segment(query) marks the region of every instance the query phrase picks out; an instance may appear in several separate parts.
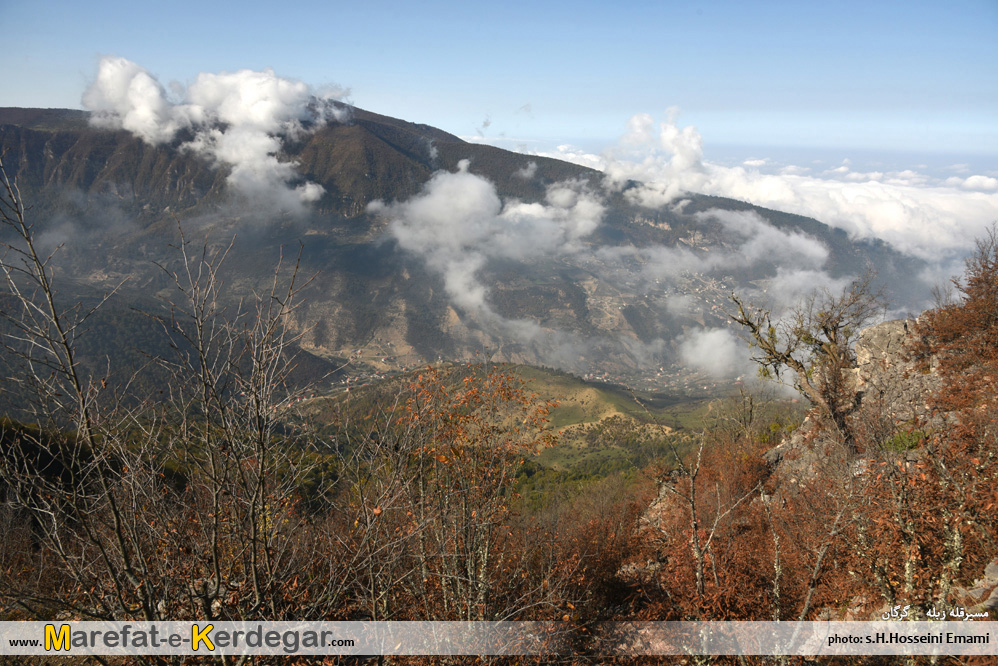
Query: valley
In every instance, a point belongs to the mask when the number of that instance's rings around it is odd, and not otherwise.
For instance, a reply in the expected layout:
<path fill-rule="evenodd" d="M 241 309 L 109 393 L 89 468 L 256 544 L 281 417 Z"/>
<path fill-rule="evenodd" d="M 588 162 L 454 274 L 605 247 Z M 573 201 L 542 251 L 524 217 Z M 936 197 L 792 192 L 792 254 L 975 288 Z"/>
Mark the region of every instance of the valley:
<path fill-rule="evenodd" d="M 354 376 L 397 370 L 439 360 L 466 360 L 485 353 L 493 361 L 542 365 L 651 390 L 713 391 L 705 366 L 726 382 L 745 373 L 745 363 L 718 374 L 717 363 L 690 364 L 697 336 L 728 327 L 725 311 L 734 290 L 783 307 L 803 281 L 838 280 L 874 264 L 898 307 L 921 298 L 918 285 L 901 277 L 918 271 L 920 263 L 879 243 L 855 240 L 814 220 L 713 197 L 692 194 L 654 210 L 635 204 L 627 189 L 608 189 L 599 171 L 468 142 L 438 130 L 344 106 L 343 120 L 330 120 L 285 143 L 278 157 L 325 191 L 311 209 L 283 205 L 281 189 L 248 193 L 226 184 L 233 173 L 184 149 L 181 140 L 153 146 L 125 132 L 88 127 L 80 111 L 0 109 L 0 147 L 39 228 L 43 247 L 55 249 L 54 269 L 97 294 L 113 288 L 125 299 L 150 300 L 169 286 L 163 268 L 175 265 L 178 228 L 217 252 L 232 242 L 223 268 L 232 298 L 262 288 L 272 276 L 269 268 L 301 249 L 299 273 L 312 281 L 294 322 L 306 351 L 327 357 L 364 359 Z M 429 218 L 420 224 L 418 245 L 403 234 L 416 207 L 448 206 L 429 189 L 462 179 L 488 196 L 454 218 Z M 540 244 L 547 244 L 543 261 L 534 260 Z M 517 175 L 533 164 L 530 178 Z"/>
<path fill-rule="evenodd" d="M 976 309 L 992 310 L 996 233 L 982 241 L 960 289 L 967 297 L 909 320 L 862 328 L 919 300 L 920 260 L 807 218 L 691 192 L 650 207 L 642 183 L 613 184 L 592 170 L 470 143 L 438 130 L 339 106 L 286 140 L 267 168 L 288 178 L 245 189 L 246 163 L 214 164 L 190 148 L 190 135 L 159 142 L 85 124 L 78 112 L 0 109 L 2 163 L 21 189 L 7 188 L 3 235 L 8 290 L 0 295 L 1 372 L 8 380 L 0 394 L 0 489 L 14 549 L 0 550 L 4 619 L 82 608 L 92 617 L 151 616 L 439 619 L 554 618 L 597 641 L 584 649 L 600 654 L 598 622 L 646 617 L 674 619 L 873 618 L 904 593 L 922 604 L 976 600 L 994 586 L 972 578 L 993 563 L 993 529 L 980 521 L 994 478 L 985 407 L 993 403 L 993 321 Z M 883 558 L 900 538 L 928 561 L 904 568 Z M 759 368 L 795 387 L 810 405 L 753 380 Z M 953 468 L 983 499 L 957 508 Z M 908 491 L 956 516 L 941 523 L 906 498 Z M 87 561 L 88 568 L 49 565 L 33 554 L 36 541 L 59 562 Z M 53 583 L 36 583 L 47 565 L 57 574 Z"/>

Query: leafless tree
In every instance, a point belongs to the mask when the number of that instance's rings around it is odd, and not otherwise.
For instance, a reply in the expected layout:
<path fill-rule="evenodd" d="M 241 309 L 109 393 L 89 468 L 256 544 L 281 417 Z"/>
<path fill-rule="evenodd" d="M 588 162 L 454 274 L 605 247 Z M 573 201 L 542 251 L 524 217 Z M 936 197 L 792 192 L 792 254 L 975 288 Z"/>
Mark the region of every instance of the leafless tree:
<path fill-rule="evenodd" d="M 6 380 L 26 401 L 37 427 L 5 420 L 0 428 L 0 485 L 5 501 L 4 520 L 26 519 L 32 551 L 15 559 L 5 541 L 0 596 L 7 607 L 27 617 L 46 618 L 58 613 L 78 619 L 217 620 L 338 618 L 348 612 L 360 565 L 357 535 L 342 527 L 351 520 L 340 512 L 312 511 L 303 500 L 303 489 L 336 463 L 318 448 L 298 392 L 289 382 L 298 334 L 288 325 L 302 287 L 297 262 L 287 269 L 279 264 L 268 292 L 227 310 L 219 272 L 229 247 L 196 246 L 181 235 L 175 269 L 168 271 L 178 295 L 156 317 L 172 341 L 172 351 L 156 356 L 163 396 L 127 405 L 116 399 L 106 377 L 83 368 L 76 346 L 94 309 L 61 308 L 48 257 L 40 255 L 18 190 L 0 164 L 0 217 L 5 233 L 0 266 L 6 285 L 4 352 L 18 371 Z"/>
<path fill-rule="evenodd" d="M 698 436 L 695 454 L 690 460 L 685 460 L 673 441 L 669 439 L 669 446 L 677 472 L 660 480 L 660 488 L 677 499 L 688 521 L 689 544 L 694 566 L 695 580 L 695 591 L 699 599 L 704 597 L 707 568 L 710 563 L 715 585 L 719 585 L 715 556 L 712 552 L 714 540 L 719 534 L 722 525 L 738 507 L 759 493 L 762 487 L 758 484 L 734 497 L 725 497 L 718 482 L 713 483 L 714 488 L 705 488 L 700 477 L 704 467 L 704 452 L 708 437 L 703 432 Z"/>
<path fill-rule="evenodd" d="M 118 401 L 107 375 L 84 368 L 77 344 L 94 309 L 61 308 L 49 258 L 40 255 L 17 187 L 5 177 L 0 210 L 7 240 L 0 264 L 6 283 L 3 338 L 5 355 L 24 371 L 13 374 L 38 426 L 6 421 L 0 426 L 0 490 L 5 501 L 0 524 L 27 523 L 0 546 L 0 601 L 20 617 L 124 620 L 493 619 L 548 618 L 568 607 L 590 561 L 582 548 L 565 550 L 550 535 L 519 521 L 511 505 L 516 470 L 530 452 L 547 437 L 542 421 L 547 408 L 504 371 L 484 366 L 470 368 L 467 377 L 428 370 L 412 384 L 381 403 L 377 425 L 343 440 L 322 445 L 314 429 L 316 409 L 290 381 L 300 334 L 292 319 L 303 286 L 298 261 L 281 261 L 264 293 L 238 301 L 225 295 L 221 274 L 232 245 L 190 241 L 180 228 L 175 260 L 162 264 L 175 294 L 152 317 L 167 335 L 170 348 L 153 354 L 144 372 L 157 372 L 159 392 L 145 400 Z M 27 542 L 27 553 L 10 550 Z"/>
<path fill-rule="evenodd" d="M 873 285 L 873 274 L 868 272 L 836 295 L 825 290 L 814 293 L 784 316 L 774 317 L 771 311 L 748 304 L 735 294 L 731 297 L 738 311 L 728 314 L 732 320 L 743 327 L 749 338 L 749 343 L 756 351 L 754 358 L 764 375 L 779 379 L 789 373 L 796 389 L 823 413 L 832 425 L 843 442 L 851 450 L 856 449 L 848 419 L 857 406 L 855 389 L 850 385 L 848 371 L 854 364 L 853 346 L 861 329 L 875 319 L 885 308 L 883 296 Z"/>

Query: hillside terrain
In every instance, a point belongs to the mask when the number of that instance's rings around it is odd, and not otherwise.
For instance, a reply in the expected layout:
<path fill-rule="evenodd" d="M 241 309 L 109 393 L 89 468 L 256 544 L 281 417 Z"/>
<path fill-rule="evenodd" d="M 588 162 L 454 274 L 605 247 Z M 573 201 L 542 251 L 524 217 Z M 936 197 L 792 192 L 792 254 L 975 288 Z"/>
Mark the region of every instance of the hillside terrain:
<path fill-rule="evenodd" d="M 962 297 L 910 320 L 887 321 L 860 331 L 837 366 L 828 364 L 831 336 L 810 360 L 814 375 L 826 375 L 821 385 L 845 410 L 846 418 L 837 423 L 828 407 L 814 403 L 799 426 L 773 440 L 744 404 L 732 414 L 736 429 L 716 429 L 705 437 L 710 447 L 671 456 L 677 468 L 659 480 L 658 491 L 639 524 L 638 538 L 655 557 L 625 567 L 621 573 L 647 592 L 652 588 L 662 595 L 661 607 L 691 617 L 711 616 L 720 604 L 726 617 L 757 617 L 762 603 L 775 619 L 878 620 L 896 617 L 900 609 L 913 620 L 992 619 L 998 611 L 998 555 L 994 516 L 997 453 L 994 442 L 996 279 L 998 272 L 998 237 L 992 229 L 968 264 L 968 275 L 955 283 Z M 695 589 L 697 598 L 675 605 L 682 590 Z M 697 500 L 697 493 L 716 494 L 716 500 Z"/>
<path fill-rule="evenodd" d="M 698 196 L 649 212 L 571 165 L 539 186 L 540 162 L 509 180 L 475 173 L 462 142 L 425 128 L 358 112 L 286 140 L 286 159 L 302 155 L 326 134 L 338 137 L 314 153 L 333 159 L 344 135 L 383 148 L 376 164 L 396 164 L 401 200 L 366 199 L 362 181 L 323 181 L 317 210 L 248 206 L 222 167 L 205 166 L 182 145 L 158 147 L 84 125 L 79 114 L 16 110 L 2 137 L 20 136 L 13 166 L 39 205 L 25 211 L 14 186 L 2 183 L 6 289 L 2 297 L 4 399 L 16 406 L 0 423 L 0 619 L 133 620 L 556 620 L 581 660 L 599 660 L 620 644 L 604 621 L 886 619 L 901 608 L 909 619 L 987 618 L 998 609 L 995 416 L 998 411 L 998 228 L 982 238 L 951 298 L 917 317 L 864 327 L 883 316 L 883 298 L 871 274 L 853 277 L 875 259 L 885 273 L 912 264 L 882 245 L 855 244 L 817 222 Z M 758 368 L 795 386 L 808 409 L 677 366 L 700 330 L 708 357 L 720 355 L 715 332 L 736 326 L 751 341 Z M 787 318 L 778 310 L 781 286 L 839 275 L 843 290 L 806 291 Z M 157 211 L 148 182 L 184 193 Z M 483 164 L 524 158 L 489 148 L 474 158 Z M 357 167 L 356 144 L 347 139 L 342 173 Z M 508 360 L 552 361 L 584 376 Z M 450 146 L 453 169 L 433 170 Z M 628 372 L 646 385 L 628 387 Z"/>
<path fill-rule="evenodd" d="M 547 365 L 654 388 L 690 390 L 690 374 L 675 364 L 683 334 L 728 325 L 722 311 L 731 290 L 766 292 L 768 282 L 799 270 L 820 271 L 835 279 L 877 265 L 883 282 L 894 284 L 898 303 L 911 295 L 911 280 L 899 279 L 917 270 L 918 263 L 879 243 L 857 242 L 817 221 L 725 199 L 689 194 L 680 205 L 647 210 L 630 202 L 626 190 L 605 189 L 601 173 L 572 164 L 467 142 L 434 128 L 351 108 L 343 118 L 314 125 L 297 137 L 284 137 L 278 159 L 294 166 L 297 181 L 321 185 L 322 196 L 302 212 L 283 207 L 279 197 L 235 189 L 228 180 L 233 171 L 226 164 L 212 162 L 184 147 L 185 136 L 154 146 L 127 132 L 90 127 L 85 112 L 48 109 L 0 109 L 0 148 L 8 174 L 16 180 L 44 249 L 60 248 L 53 265 L 73 286 L 73 296 L 93 297 L 115 286 L 122 300 L 154 300 L 170 286 L 167 271 L 175 265 L 179 222 L 190 240 L 207 238 L 211 250 L 223 248 L 236 237 L 223 269 L 232 299 L 265 287 L 283 251 L 286 260 L 301 247 L 300 275 L 315 278 L 295 319 L 305 350 L 334 359 L 351 359 L 357 371 L 371 376 L 441 359 L 468 359 L 485 352 L 495 361 Z M 545 205 L 542 215 L 567 215 L 551 203 L 551 188 L 565 182 L 601 207 L 598 222 L 571 245 L 534 262 L 523 250 L 498 251 L 482 236 L 458 254 L 439 255 L 432 243 L 416 250 L 401 243 L 398 223 L 371 208 L 372 201 L 401 206 L 425 196 L 436 173 L 459 174 L 466 159 L 468 174 L 485 180 L 510 212 L 522 203 L 526 223 Z M 481 257 L 471 278 L 485 296 L 476 303 L 462 301 L 452 282 L 462 257 Z M 770 252 L 759 252 L 759 242 L 769 242 Z M 388 208 L 397 217 L 408 209 Z"/>

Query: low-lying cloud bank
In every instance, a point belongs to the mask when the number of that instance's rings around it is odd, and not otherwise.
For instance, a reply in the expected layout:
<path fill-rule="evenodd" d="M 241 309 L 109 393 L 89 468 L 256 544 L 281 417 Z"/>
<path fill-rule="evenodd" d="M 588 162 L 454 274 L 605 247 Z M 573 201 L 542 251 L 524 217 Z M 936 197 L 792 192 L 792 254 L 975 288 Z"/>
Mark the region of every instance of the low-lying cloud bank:
<path fill-rule="evenodd" d="M 703 140 L 695 128 L 679 126 L 675 109 L 662 122 L 644 114 L 633 117 L 618 145 L 600 155 L 587 154 L 565 145 L 553 153 L 535 153 L 597 168 L 604 172 L 603 192 L 578 191 L 578 184 L 553 186 L 544 205 L 501 200 L 490 182 L 468 172 L 466 163 L 454 174 L 438 172 L 422 194 L 407 203 L 375 204 L 369 210 L 390 219 L 389 230 L 402 247 L 421 256 L 442 275 L 452 301 L 477 317 L 526 339 L 552 338 L 556 332 L 544 331 L 535 322 L 503 320 L 488 304 L 488 288 L 478 276 L 490 259 L 532 260 L 541 257 L 568 256 L 605 282 L 630 285 L 647 294 L 660 285 L 654 306 L 679 315 L 699 307 L 691 295 L 661 290 L 691 274 L 707 274 L 722 269 L 748 268 L 763 262 L 777 267 L 764 288 L 742 295 L 767 304 L 777 315 L 817 289 L 840 292 L 857 276 L 833 276 L 825 270 L 830 251 L 820 241 L 800 232 L 778 229 L 755 213 L 713 210 L 698 216 L 722 224 L 729 242 L 706 253 L 686 246 L 592 247 L 584 241 L 602 222 L 603 196 L 620 191 L 633 204 L 652 209 L 679 205 L 682 195 L 692 192 L 723 196 L 809 217 L 845 230 L 854 238 L 883 240 L 901 252 L 925 260 L 930 268 L 920 277 L 928 288 L 959 271 L 962 260 L 990 223 L 998 219 L 998 180 L 989 175 L 964 173 L 945 179 L 934 178 L 912 171 L 862 173 L 846 164 L 814 174 L 806 167 L 787 167 L 769 174 L 766 160 L 749 160 L 735 168 L 712 164 L 703 160 Z M 671 347 L 685 363 L 720 377 L 751 373 L 752 366 L 746 346 L 731 329 L 707 326 L 688 328 L 678 340 L 642 343 L 634 354 L 652 357 Z M 564 190 L 584 199 L 586 214 L 568 212 L 569 206 L 558 203 L 556 192 Z M 534 178 L 536 165 L 529 162 L 516 176 Z M 594 344 L 574 338 L 562 347 Z M 586 220 L 566 228 L 566 219 Z M 622 337 L 605 343 L 626 346 Z"/>
<path fill-rule="evenodd" d="M 642 341 L 607 331 L 604 335 L 585 338 L 576 333 L 546 328 L 534 320 L 504 318 L 489 304 L 490 289 L 481 276 L 491 260 L 526 262 L 566 259 L 585 269 L 599 281 L 673 316 L 688 317 L 703 304 L 688 290 L 677 287 L 693 276 L 748 268 L 758 264 L 777 265 L 776 272 L 762 290 L 748 294 L 779 309 L 793 303 L 813 288 L 840 288 L 849 282 L 849 277 L 834 278 L 823 270 L 830 254 L 822 242 L 796 230 L 779 229 L 754 212 L 713 210 L 696 216 L 722 225 L 726 241 L 705 251 L 685 245 L 609 246 L 588 242 L 604 220 L 606 192 L 593 191 L 589 184 L 572 181 L 549 185 L 543 203 L 525 203 L 515 199 L 502 200 L 492 182 L 469 171 L 469 161 L 460 162 L 457 172 L 437 171 L 419 194 L 406 201 L 390 203 L 376 201 L 369 205 L 368 212 L 385 220 L 388 232 L 402 248 L 418 256 L 441 277 L 450 301 L 476 322 L 528 346 L 548 362 L 576 370 L 585 369 L 586 355 L 611 351 L 644 365 L 659 365 L 673 348 L 686 363 L 720 377 L 746 374 L 752 367 L 745 344 L 726 328 L 699 327 L 689 330 L 675 343 L 661 339 Z"/>
<path fill-rule="evenodd" d="M 620 291 L 640 295 L 651 308 L 670 315 L 684 315 L 699 307 L 692 293 L 674 287 L 690 276 L 763 263 L 776 268 L 763 291 L 744 296 L 765 301 L 778 312 L 813 289 L 841 290 L 851 276 L 831 276 L 824 268 L 830 252 L 821 242 L 803 233 L 778 229 L 755 213 L 712 211 L 699 214 L 724 226 L 726 242 L 707 251 L 686 246 L 596 246 L 588 240 L 604 221 L 606 195 L 621 191 L 631 203 L 651 209 L 673 206 L 688 191 L 722 196 L 816 219 L 860 238 L 876 238 L 930 263 L 929 283 L 949 275 L 998 213 L 998 173 L 976 174 L 965 171 L 941 180 L 912 171 L 884 172 L 853 170 L 848 163 L 815 174 L 808 167 L 788 166 L 774 173 L 766 160 L 747 160 L 739 166 L 722 166 L 704 161 L 703 139 L 695 127 L 679 125 L 677 111 L 671 108 L 662 122 L 645 113 L 634 116 L 617 145 L 597 156 L 566 146 L 545 155 L 600 169 L 606 175 L 602 187 L 569 181 L 549 186 L 542 203 L 502 200 L 492 182 L 471 173 L 465 160 L 455 172 L 437 171 L 419 194 L 405 202 L 372 202 L 367 211 L 388 221 L 388 230 L 402 248 L 421 257 L 441 277 L 451 302 L 479 322 L 533 347 L 540 356 L 558 365 L 577 368 L 577 360 L 612 347 L 642 364 L 652 364 L 672 347 L 686 363 L 717 375 L 743 374 L 750 366 L 746 348 L 729 329 L 704 326 L 687 329 L 677 341 L 640 341 L 631 336 L 584 338 L 576 333 L 544 328 L 537 321 L 504 318 L 489 304 L 489 287 L 480 276 L 490 261 L 531 262 L 567 258 Z M 172 142 L 230 170 L 229 183 L 240 193 L 271 208 L 299 213 L 323 195 L 323 187 L 298 175 L 295 163 L 278 161 L 284 140 L 295 140 L 329 119 L 345 120 L 344 90 L 319 95 L 305 83 L 277 76 L 272 70 L 202 73 L 190 85 L 170 84 L 170 91 L 145 69 L 121 57 L 101 59 L 97 77 L 82 98 L 96 125 L 128 131 L 152 145 Z M 527 181 L 536 177 L 538 164 L 528 161 L 514 175 Z"/>
<path fill-rule="evenodd" d="M 944 179 L 933 178 L 911 170 L 892 172 L 853 171 L 848 164 L 814 174 L 809 167 L 788 166 L 776 173 L 764 173 L 765 160 L 748 160 L 740 166 L 726 167 L 703 161 L 703 140 L 695 127 L 678 125 L 678 112 L 671 108 L 664 120 L 657 123 L 649 114 L 634 115 L 618 144 L 598 156 L 567 145 L 541 155 L 569 161 L 604 171 L 609 187 L 621 188 L 630 180 L 642 184 L 627 191 L 628 199 L 637 204 L 656 209 L 679 198 L 685 191 L 728 197 L 779 210 L 811 217 L 847 231 L 856 238 L 879 238 L 901 251 L 929 261 L 950 263 L 966 254 L 990 222 L 998 221 L 998 179 L 992 174 L 963 174 Z"/>
<path fill-rule="evenodd" d="M 202 73 L 188 86 L 171 84 L 171 95 L 156 78 L 136 63 L 120 57 L 105 57 L 100 61 L 96 79 L 83 94 L 83 106 L 92 112 L 92 123 L 102 127 L 127 130 L 152 145 L 173 142 L 183 131 L 194 135 L 180 146 L 232 170 L 227 180 L 236 190 L 258 202 L 268 202 L 281 209 L 298 212 L 304 204 L 318 200 L 325 191 L 319 184 L 305 181 L 296 173 L 296 163 L 278 161 L 277 156 L 285 139 L 299 137 L 317 123 L 332 119 L 343 120 L 346 112 L 343 106 L 332 103 L 345 97 L 345 91 L 332 91 L 319 96 L 305 83 L 277 76 L 272 70 Z"/>
<path fill-rule="evenodd" d="M 473 313 L 487 313 L 491 311 L 486 301 L 486 288 L 478 279 L 477 274 L 489 259 L 507 259 L 525 261 L 583 252 L 582 240 L 593 232 L 601 222 L 605 210 L 601 201 L 583 183 L 571 182 L 559 183 L 548 188 L 544 203 L 525 203 L 515 200 L 501 201 L 494 185 L 485 178 L 469 173 L 469 161 L 462 160 L 456 172 L 438 171 L 426 185 L 422 193 L 405 202 L 388 204 L 377 200 L 368 206 L 368 212 L 390 219 L 389 230 L 402 247 L 424 257 L 428 265 L 441 273 L 448 293 L 457 305 Z"/>

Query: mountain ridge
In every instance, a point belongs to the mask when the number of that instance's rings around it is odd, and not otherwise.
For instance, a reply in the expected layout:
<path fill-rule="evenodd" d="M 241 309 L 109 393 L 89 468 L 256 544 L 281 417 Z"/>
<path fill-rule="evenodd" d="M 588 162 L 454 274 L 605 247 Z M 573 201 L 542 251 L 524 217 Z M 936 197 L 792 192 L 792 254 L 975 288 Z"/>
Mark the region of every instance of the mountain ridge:
<path fill-rule="evenodd" d="M 260 267 L 275 265 L 282 247 L 304 243 L 302 271 L 318 275 L 296 323 L 307 349 L 324 356 L 365 358 L 382 370 L 381 358 L 394 358 L 399 368 L 438 358 L 464 359 L 486 350 L 498 361 L 552 365 L 580 372 L 643 375 L 675 361 L 684 334 L 727 325 L 722 306 L 728 291 L 771 282 L 783 269 L 775 250 L 748 262 L 739 257 L 756 226 L 779 239 L 823 247 L 819 269 L 834 277 L 858 273 L 871 263 L 883 268 L 885 281 L 917 269 L 917 263 L 878 241 L 852 242 L 846 233 L 810 219 L 719 197 L 685 194 L 682 205 L 647 210 L 627 202 L 624 192 L 601 189 L 602 173 L 574 164 L 465 141 L 442 130 L 353 108 L 342 121 L 330 121 L 284 141 L 278 159 L 295 163 L 295 181 L 318 183 L 325 191 L 309 210 L 297 216 L 241 199 L 227 180 L 233 171 L 181 148 L 192 136 L 181 134 L 168 144 L 153 146 L 126 131 L 95 128 L 86 124 L 86 111 L 1 108 L 0 145 L 8 171 L 39 221 L 43 240 L 53 248 L 65 243 L 59 269 L 98 292 L 127 279 L 124 290 L 146 299 L 168 286 L 158 265 L 169 261 L 168 244 L 175 243 L 178 220 L 219 242 L 236 235 L 236 248 L 226 269 L 235 297 L 260 290 L 270 277 Z M 501 201 L 543 205 L 552 185 L 568 182 L 581 191 L 596 192 L 604 209 L 598 226 L 581 241 L 583 251 L 535 262 L 491 256 L 474 275 L 484 287 L 489 309 L 511 330 L 524 321 L 536 329 L 531 339 L 520 338 L 452 300 L 444 277 L 428 258 L 401 246 L 386 221 L 368 211 L 372 201 L 403 202 L 422 196 L 436 174 L 454 174 L 463 169 L 488 183 Z M 658 253 L 691 263 L 689 270 L 655 279 L 647 269 Z M 807 268 L 807 260 L 791 257 L 793 266 Z M 682 313 L 669 305 L 684 302 Z"/>
<path fill-rule="evenodd" d="M 545 184 L 569 178 L 594 177 L 600 172 L 550 158 L 526 156 L 486 145 L 466 142 L 442 130 L 353 108 L 345 122 L 331 121 L 307 133 L 304 139 L 288 142 L 280 157 L 296 161 L 302 177 L 320 182 L 328 191 L 318 205 L 319 213 L 351 217 L 362 215 L 364 207 L 374 199 L 404 199 L 416 194 L 432 173 L 440 169 L 454 170 L 461 159 L 470 159 L 476 170 L 487 170 L 505 195 L 536 201 L 543 197 Z M 109 192 L 123 198 L 129 195 L 168 205 L 165 196 L 179 196 L 182 209 L 195 209 L 200 199 L 221 196 L 227 171 L 178 148 L 190 137 L 183 135 L 166 145 L 152 146 L 124 130 L 105 130 L 89 126 L 86 111 L 62 109 L 32 109 L 0 107 L 0 145 L 19 167 L 12 173 L 28 196 L 45 187 L 75 188 L 93 194 Z M 511 175 L 531 162 L 538 164 L 537 178 L 531 183 Z M 132 192 L 117 192 L 121 182 L 133 184 Z M 24 158 L 42 154 L 43 160 Z"/>

